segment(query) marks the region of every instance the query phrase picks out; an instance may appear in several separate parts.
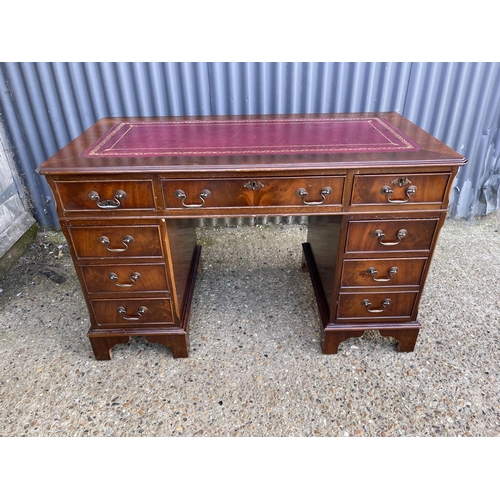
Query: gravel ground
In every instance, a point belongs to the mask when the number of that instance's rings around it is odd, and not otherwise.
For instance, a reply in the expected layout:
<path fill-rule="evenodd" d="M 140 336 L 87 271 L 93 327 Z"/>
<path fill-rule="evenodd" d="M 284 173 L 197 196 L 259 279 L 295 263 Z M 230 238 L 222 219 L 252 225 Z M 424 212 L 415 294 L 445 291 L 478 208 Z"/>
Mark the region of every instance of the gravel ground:
<path fill-rule="evenodd" d="M 95 361 L 86 335 L 89 325 L 85 304 L 62 233 L 43 231 L 0 286 L 0 436 L 439 436 L 499 436 L 500 430 L 500 219 L 498 212 L 475 221 L 447 221 L 442 231 L 420 307 L 421 330 L 414 353 L 397 353 L 394 341 L 372 331 L 341 344 L 338 355 L 321 355 L 319 340 L 320 323 L 309 277 L 300 271 L 301 242 L 306 240 L 306 225 L 269 225 L 237 228 L 205 227 L 198 229 L 203 259 L 203 274 L 198 278 L 191 318 L 191 353 L 188 359 L 173 359 L 168 348 L 137 338 L 114 348 L 112 361 Z"/>

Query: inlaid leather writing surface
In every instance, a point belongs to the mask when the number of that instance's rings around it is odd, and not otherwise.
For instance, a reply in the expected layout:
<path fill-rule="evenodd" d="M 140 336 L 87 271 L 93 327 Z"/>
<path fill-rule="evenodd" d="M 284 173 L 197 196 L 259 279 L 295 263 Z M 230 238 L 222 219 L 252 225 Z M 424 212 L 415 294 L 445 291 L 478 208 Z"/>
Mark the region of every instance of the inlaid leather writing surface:
<path fill-rule="evenodd" d="M 83 153 L 85 157 L 169 156 L 262 155 L 320 153 L 380 152 L 417 151 L 421 147 L 383 118 L 281 118 L 233 120 L 183 120 L 167 122 L 122 122 L 114 126 L 88 149 Z"/>

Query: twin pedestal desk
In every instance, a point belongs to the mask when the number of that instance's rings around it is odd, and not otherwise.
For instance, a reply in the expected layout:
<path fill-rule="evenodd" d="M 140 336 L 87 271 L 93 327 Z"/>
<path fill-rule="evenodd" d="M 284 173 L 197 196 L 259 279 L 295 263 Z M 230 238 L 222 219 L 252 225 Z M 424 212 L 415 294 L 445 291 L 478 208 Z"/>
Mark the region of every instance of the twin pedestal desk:
<path fill-rule="evenodd" d="M 463 157 L 397 113 L 338 114 L 144 118 L 103 118 L 40 166 L 39 172 L 46 176 L 53 191 L 61 226 L 67 240 L 89 310 L 91 326 L 88 334 L 96 359 L 110 359 L 113 345 L 128 342 L 131 336 L 144 336 L 149 342 L 158 342 L 170 348 L 174 357 L 187 357 L 189 349 L 188 325 L 201 249 L 196 240 L 196 218 L 308 215 L 308 238 L 303 245 L 304 265 L 309 271 L 323 327 L 321 334 L 323 354 L 335 354 L 341 342 L 371 329 L 398 340 L 398 351 L 413 351 L 421 324 L 417 320 L 418 306 L 438 235 L 445 219 L 451 185 L 459 167 L 467 162 Z"/>

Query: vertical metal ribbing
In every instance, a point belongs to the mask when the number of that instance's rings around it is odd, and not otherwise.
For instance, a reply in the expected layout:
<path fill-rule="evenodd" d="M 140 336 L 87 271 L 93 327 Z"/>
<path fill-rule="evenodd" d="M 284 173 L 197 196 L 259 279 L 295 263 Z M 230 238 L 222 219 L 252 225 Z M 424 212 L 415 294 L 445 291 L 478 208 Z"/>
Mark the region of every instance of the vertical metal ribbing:
<path fill-rule="evenodd" d="M 470 217 L 487 213 L 497 207 L 499 182 L 498 146 L 500 102 L 500 63 L 294 62 L 243 62 L 87 63 L 0 63 L 0 109 L 8 137 L 14 149 L 16 165 L 30 195 L 36 218 L 43 226 L 56 226 L 58 222 L 51 200 L 52 195 L 45 181 L 35 171 L 38 165 L 101 117 L 108 116 L 155 116 L 353 112 L 362 111 L 394 111 L 399 112 L 468 158 L 470 163 L 459 171 L 450 201 L 450 216 L 455 217 Z"/>

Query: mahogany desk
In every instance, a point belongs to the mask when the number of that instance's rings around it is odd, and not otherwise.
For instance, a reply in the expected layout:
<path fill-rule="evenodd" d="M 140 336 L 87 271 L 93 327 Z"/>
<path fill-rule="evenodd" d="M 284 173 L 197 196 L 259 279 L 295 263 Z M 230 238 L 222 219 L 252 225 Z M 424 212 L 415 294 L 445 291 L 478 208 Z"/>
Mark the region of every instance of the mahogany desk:
<path fill-rule="evenodd" d="M 375 329 L 398 340 L 398 351 L 413 351 L 421 324 L 417 320 L 419 302 L 439 232 L 445 219 L 450 190 L 458 169 L 467 160 L 397 113 L 367 113 L 363 114 L 157 118 L 103 118 L 40 166 L 39 173 L 46 175 L 53 192 L 62 229 L 66 237 L 89 310 L 91 327 L 88 333 L 96 359 L 111 359 L 111 347 L 139 335 L 170 348 L 175 358 L 189 356 L 188 325 L 201 249 L 196 243 L 196 217 L 308 216 L 308 239 L 303 245 L 305 266 L 309 271 L 323 326 L 322 353 L 335 354 L 340 343 L 350 337 L 361 336 L 365 330 Z"/>

